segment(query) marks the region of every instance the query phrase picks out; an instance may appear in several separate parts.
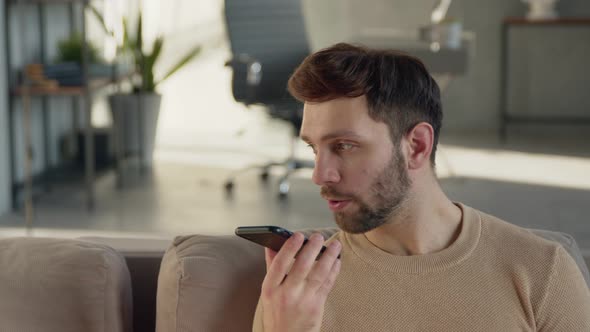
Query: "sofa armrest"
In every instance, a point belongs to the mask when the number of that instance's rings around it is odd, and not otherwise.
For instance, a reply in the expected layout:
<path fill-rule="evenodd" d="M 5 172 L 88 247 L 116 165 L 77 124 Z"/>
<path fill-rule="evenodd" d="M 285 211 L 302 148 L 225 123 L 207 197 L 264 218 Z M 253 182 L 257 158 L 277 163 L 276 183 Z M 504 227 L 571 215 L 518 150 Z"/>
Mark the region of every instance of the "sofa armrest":
<path fill-rule="evenodd" d="M 587 266 L 587 260 L 589 259 L 584 257 L 575 240 L 572 236 L 566 233 L 554 231 L 535 229 L 530 229 L 533 233 L 548 240 L 556 242 L 562 245 L 562 246 L 570 255 L 574 260 L 578 266 L 588 286 L 590 287 L 590 273 Z"/>
<path fill-rule="evenodd" d="M 70 239 L 16 237 L 0 240 L 0 314 L 1 320 L 0 331 L 49 331 L 128 332 L 132 331 L 132 309 L 130 276 L 123 257 L 115 250 L 105 245 Z"/>

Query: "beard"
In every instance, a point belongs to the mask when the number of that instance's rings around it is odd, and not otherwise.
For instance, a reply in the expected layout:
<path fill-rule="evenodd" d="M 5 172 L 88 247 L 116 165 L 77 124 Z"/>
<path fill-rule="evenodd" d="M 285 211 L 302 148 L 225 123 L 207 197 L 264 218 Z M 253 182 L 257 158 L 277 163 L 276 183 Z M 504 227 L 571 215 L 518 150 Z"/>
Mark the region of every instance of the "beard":
<path fill-rule="evenodd" d="M 329 186 L 323 186 L 321 189 L 321 196 L 337 197 L 349 200 L 358 206 L 358 211 L 351 213 L 335 212 L 334 217 L 339 228 L 348 233 L 358 234 L 365 233 L 378 227 L 393 219 L 402 212 L 402 208 L 406 200 L 411 182 L 404 164 L 404 159 L 400 148 L 395 146 L 391 159 L 383 170 L 376 176 L 371 185 L 369 190 L 370 198 L 373 203 L 366 202 L 356 195 L 352 194 L 341 193 Z"/>

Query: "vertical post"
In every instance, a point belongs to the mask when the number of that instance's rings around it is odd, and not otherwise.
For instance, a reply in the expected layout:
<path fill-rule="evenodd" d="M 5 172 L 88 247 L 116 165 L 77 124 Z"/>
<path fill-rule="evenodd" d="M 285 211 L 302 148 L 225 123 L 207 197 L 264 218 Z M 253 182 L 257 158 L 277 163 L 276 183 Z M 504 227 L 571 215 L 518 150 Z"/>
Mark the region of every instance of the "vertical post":
<path fill-rule="evenodd" d="M 501 62 L 500 73 L 501 77 L 500 98 L 500 117 L 499 132 L 501 144 L 506 144 L 507 138 L 508 107 L 508 93 L 509 89 L 508 84 L 509 81 L 508 76 L 508 68 L 509 42 L 508 37 L 510 23 L 507 21 L 502 22 L 501 35 Z"/>
<path fill-rule="evenodd" d="M 48 98 L 47 96 L 41 96 L 42 125 L 44 160 L 44 164 L 43 168 L 45 172 L 50 166 L 50 150 L 51 146 L 50 141 L 49 115 Z M 46 47 L 45 33 L 46 21 L 44 11 L 45 5 L 42 3 L 37 4 L 38 26 L 38 31 L 40 42 L 39 62 L 45 65 L 46 51 L 45 53 Z M 48 188 L 48 183 L 43 183 L 44 189 Z"/>
<path fill-rule="evenodd" d="M 17 190 L 15 183 L 16 175 L 15 176 L 16 168 L 16 155 L 15 148 L 13 115 L 14 105 L 14 98 L 11 92 L 12 88 L 17 84 L 12 73 L 11 62 L 11 48 L 10 23 L 9 21 L 11 8 L 11 1 L 5 1 L 5 17 L 4 17 L 6 61 L 6 68 L 7 82 L 9 87 L 8 100 L 8 112 L 7 116 L 9 136 L 8 139 L 9 146 L 10 170 L 10 187 L 12 209 L 15 210 L 18 208 L 17 200 L 16 196 Z"/>
<path fill-rule="evenodd" d="M 92 92 L 89 85 L 89 78 L 88 67 L 89 63 L 88 46 L 86 42 L 87 35 L 86 32 L 86 21 L 85 12 L 86 14 L 87 1 L 85 0 L 82 5 L 82 10 L 81 17 L 82 21 L 81 26 L 81 30 L 83 46 L 82 59 L 82 71 L 84 110 L 86 115 L 85 120 L 85 177 L 87 196 L 87 207 L 90 211 L 94 210 L 95 203 L 94 188 L 95 167 L 94 156 L 94 136 L 92 124 L 92 115 L 91 98 Z"/>
<path fill-rule="evenodd" d="M 74 14 L 75 16 L 74 7 L 74 3 L 72 2 L 71 1 L 68 5 L 68 30 L 70 33 L 70 34 L 74 32 L 75 29 L 74 24 Z"/>
<path fill-rule="evenodd" d="M 24 204 L 25 208 L 25 226 L 28 234 L 30 235 L 32 231 L 34 213 L 33 198 L 33 183 L 32 172 L 33 152 L 31 136 L 31 122 L 30 115 L 31 111 L 30 98 L 29 83 L 25 75 L 23 77 L 22 93 L 23 109 L 23 130 L 25 150 L 25 184 L 24 188 L 25 194 Z M 25 10 L 24 6 L 20 6 L 21 10 L 20 14 L 20 41 L 22 48 L 22 52 L 21 56 L 25 59 L 26 49 L 25 16 Z"/>
<path fill-rule="evenodd" d="M 120 190 L 123 186 L 124 177 L 123 170 L 124 172 L 125 149 L 125 141 L 123 129 L 125 125 L 124 107 L 120 104 L 118 104 L 123 102 L 117 97 L 110 96 L 111 100 L 110 99 L 113 122 L 113 130 L 116 168 L 116 188 Z"/>
<path fill-rule="evenodd" d="M 76 157 L 80 150 L 78 139 L 78 134 L 80 131 L 80 118 L 79 114 L 80 110 L 80 98 L 77 96 L 72 96 L 71 101 L 71 105 L 72 111 L 71 113 L 72 129 L 69 136 L 70 143 L 70 147 L 69 156 L 72 157 Z"/>
<path fill-rule="evenodd" d="M 137 93 L 137 99 L 137 109 L 138 131 L 137 129 L 138 135 L 138 146 L 139 166 L 140 174 L 144 175 L 146 166 L 144 163 L 145 148 L 144 141 L 144 122 L 143 118 L 144 118 L 143 112 L 145 105 L 143 105 L 144 99 L 141 92 Z"/>
<path fill-rule="evenodd" d="M 80 150 L 78 142 L 79 122 L 79 107 L 80 99 L 76 96 L 71 96 L 71 115 L 72 127 L 69 135 L 68 154 L 68 158 L 77 157 L 77 154 Z M 75 12 L 74 11 L 74 3 L 72 2 L 68 4 L 68 30 L 71 36 L 75 32 L 74 19 Z M 72 161 L 71 159 L 68 161 Z"/>
<path fill-rule="evenodd" d="M 10 167 L 11 199 L 12 209 L 15 210 L 18 208 L 17 198 L 17 194 L 18 190 L 15 183 L 16 175 L 16 153 L 14 145 L 15 144 L 14 135 L 14 125 L 13 121 L 14 121 L 12 113 L 15 105 L 14 98 L 9 93 L 8 102 L 9 107 L 8 112 L 9 145 L 10 153 Z"/>

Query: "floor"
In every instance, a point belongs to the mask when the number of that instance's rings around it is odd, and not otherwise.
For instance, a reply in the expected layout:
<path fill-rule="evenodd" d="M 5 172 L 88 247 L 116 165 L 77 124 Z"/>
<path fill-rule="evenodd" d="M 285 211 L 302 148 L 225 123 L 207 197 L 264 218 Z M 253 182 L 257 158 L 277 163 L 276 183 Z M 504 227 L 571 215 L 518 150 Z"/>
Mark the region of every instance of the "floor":
<path fill-rule="evenodd" d="M 227 195 L 223 185 L 226 179 L 234 170 L 249 164 L 284 158 L 288 151 L 289 129 L 286 124 L 268 118 L 262 109 L 247 109 L 233 101 L 229 87 L 231 73 L 222 66 L 229 53 L 223 48 L 209 51 L 199 60 L 173 78 L 162 87 L 164 98 L 159 124 L 154 169 L 141 176 L 133 169 L 128 170 L 128 181 L 123 189 L 117 191 L 112 173 L 103 176 L 97 183 L 97 205 L 94 213 L 84 210 L 84 191 L 78 186 L 54 188 L 35 202 L 32 229 L 26 230 L 22 210 L 0 217 L 0 234 L 4 235 L 73 236 L 94 235 L 168 237 L 188 233 L 229 234 L 239 225 L 280 225 L 291 229 L 333 226 L 332 216 L 310 179 L 310 171 L 305 169 L 292 178 L 291 192 L 286 200 L 278 200 L 276 182 L 283 170 L 274 169 L 268 181 L 261 181 L 256 171 L 245 173 L 237 178 L 233 195 Z M 437 173 L 443 188 L 451 198 L 495 215 L 522 226 L 564 231 L 573 235 L 584 250 L 590 252 L 590 220 L 587 216 L 587 206 L 590 201 L 590 150 L 579 142 L 589 139 L 578 135 L 543 137 L 512 133 L 507 144 L 501 144 L 494 135 L 444 133 L 437 157 Z M 302 144 L 298 144 L 296 150 L 298 156 L 311 159 L 313 154 Z M 185 100 L 201 100 L 197 103 L 185 105 Z"/>

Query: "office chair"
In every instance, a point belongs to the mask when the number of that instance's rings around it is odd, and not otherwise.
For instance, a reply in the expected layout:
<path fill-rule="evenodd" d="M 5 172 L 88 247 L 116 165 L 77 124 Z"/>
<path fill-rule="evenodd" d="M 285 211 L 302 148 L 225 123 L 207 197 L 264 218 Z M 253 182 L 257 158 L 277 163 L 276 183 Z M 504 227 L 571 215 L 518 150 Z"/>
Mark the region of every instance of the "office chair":
<path fill-rule="evenodd" d="M 261 180 L 267 180 L 270 168 L 274 166 L 286 166 L 286 174 L 279 179 L 279 197 L 284 199 L 289 191 L 289 176 L 300 168 L 313 168 L 313 162 L 296 159 L 294 154 L 296 140 L 300 130 L 302 119 L 303 105 L 290 96 L 286 88 L 288 80 L 293 71 L 309 53 L 309 48 L 303 18 L 300 0 L 225 0 L 225 21 L 232 54 L 232 58 L 225 64 L 233 69 L 232 88 L 234 99 L 248 106 L 253 104 L 265 106 L 271 116 L 291 123 L 292 133 L 289 156 L 283 162 L 270 162 L 263 165 L 252 166 L 232 173 L 225 183 L 226 191 L 231 194 L 234 187 L 234 179 L 240 173 L 254 168 L 261 169 Z"/>

